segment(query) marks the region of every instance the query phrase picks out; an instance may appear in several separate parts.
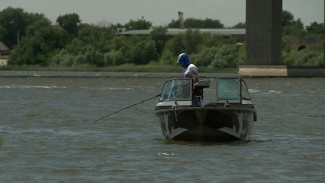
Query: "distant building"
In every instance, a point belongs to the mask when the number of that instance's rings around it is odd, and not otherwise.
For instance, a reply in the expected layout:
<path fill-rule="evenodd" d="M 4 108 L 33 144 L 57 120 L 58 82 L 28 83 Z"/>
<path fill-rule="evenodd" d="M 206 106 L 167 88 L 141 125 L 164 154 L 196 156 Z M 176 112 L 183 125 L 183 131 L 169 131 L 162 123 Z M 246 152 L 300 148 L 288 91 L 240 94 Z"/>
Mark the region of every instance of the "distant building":
<path fill-rule="evenodd" d="M 5 55 L 10 55 L 11 51 L 4 43 L 0 41 L 0 56 Z"/>
<path fill-rule="evenodd" d="M 222 29 L 204 28 L 200 28 L 202 29 L 197 29 L 200 33 L 205 33 L 213 35 L 219 35 L 225 37 L 232 37 L 236 39 L 238 41 L 244 41 L 245 39 L 245 34 L 246 30 L 244 29 Z M 118 35 L 130 36 L 131 35 L 150 35 L 150 32 L 153 30 L 151 29 L 147 30 L 134 30 L 122 32 L 118 33 Z M 186 29 L 168 28 L 167 31 L 166 35 L 173 36 L 174 36 L 181 33 L 184 33 L 188 30 Z M 195 30 L 197 30 L 196 29 L 192 29 Z"/>

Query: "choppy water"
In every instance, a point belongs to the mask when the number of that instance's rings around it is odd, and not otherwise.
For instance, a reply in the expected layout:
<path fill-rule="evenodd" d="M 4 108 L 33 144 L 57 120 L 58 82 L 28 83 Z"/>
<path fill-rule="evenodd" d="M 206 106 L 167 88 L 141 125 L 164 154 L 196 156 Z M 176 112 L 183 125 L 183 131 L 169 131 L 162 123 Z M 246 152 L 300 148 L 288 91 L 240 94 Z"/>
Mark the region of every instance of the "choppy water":
<path fill-rule="evenodd" d="M 325 78 L 276 78 L 246 79 L 250 91 L 258 112 L 258 121 L 254 127 L 252 141 L 216 144 L 163 141 L 158 121 L 153 111 L 156 100 L 147 102 L 91 124 L 91 122 L 119 109 L 159 94 L 165 79 L 150 78 L 26 78 L 0 78 L 0 182 L 325 182 Z"/>

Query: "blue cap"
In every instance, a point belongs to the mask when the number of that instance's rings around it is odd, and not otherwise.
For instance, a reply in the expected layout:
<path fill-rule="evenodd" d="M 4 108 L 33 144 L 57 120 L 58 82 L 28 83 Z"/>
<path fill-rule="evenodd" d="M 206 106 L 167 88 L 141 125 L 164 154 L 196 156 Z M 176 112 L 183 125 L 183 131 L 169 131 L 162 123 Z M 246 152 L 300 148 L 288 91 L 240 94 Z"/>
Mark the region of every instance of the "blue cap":
<path fill-rule="evenodd" d="M 183 53 L 181 54 L 180 54 L 178 58 L 177 63 L 179 63 L 185 68 L 186 68 L 191 64 L 187 55 L 188 54 Z"/>

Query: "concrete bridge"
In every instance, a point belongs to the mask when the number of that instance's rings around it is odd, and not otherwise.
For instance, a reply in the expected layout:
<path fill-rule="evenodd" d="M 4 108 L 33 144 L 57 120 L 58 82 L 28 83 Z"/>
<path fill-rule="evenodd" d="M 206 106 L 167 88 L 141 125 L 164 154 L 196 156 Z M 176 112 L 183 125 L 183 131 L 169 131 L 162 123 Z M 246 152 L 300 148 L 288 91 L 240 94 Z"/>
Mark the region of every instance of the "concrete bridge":
<path fill-rule="evenodd" d="M 301 68 L 290 69 L 285 66 L 281 66 L 281 58 L 282 48 L 281 50 L 282 40 L 281 26 L 282 16 L 282 0 L 246 0 L 246 65 L 239 67 L 239 74 L 243 76 L 287 76 L 291 73 L 292 76 L 303 76 L 307 74 L 310 76 L 311 69 Z M 316 76 L 325 76 L 325 68 L 318 68 Z M 325 47 L 324 49 L 324 66 L 325 64 Z M 324 13 L 325 11 L 325 1 L 324 3 Z M 324 16 L 324 22 L 325 20 L 325 14 Z"/>

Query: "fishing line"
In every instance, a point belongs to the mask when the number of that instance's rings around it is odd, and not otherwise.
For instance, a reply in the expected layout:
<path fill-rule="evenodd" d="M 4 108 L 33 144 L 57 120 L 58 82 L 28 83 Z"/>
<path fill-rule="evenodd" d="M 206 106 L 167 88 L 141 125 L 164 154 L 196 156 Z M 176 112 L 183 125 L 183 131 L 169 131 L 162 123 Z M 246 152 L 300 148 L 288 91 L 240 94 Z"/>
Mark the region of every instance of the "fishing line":
<path fill-rule="evenodd" d="M 111 113 L 96 120 L 90 123 L 91 124 L 92 124 L 103 119 L 108 117 L 112 115 L 122 111 L 126 109 L 130 108 L 136 105 L 143 103 L 147 101 L 155 98 L 160 96 L 162 94 L 159 94 L 155 96 L 144 100 L 140 102 L 136 103 L 121 109 L 117 111 Z"/>

